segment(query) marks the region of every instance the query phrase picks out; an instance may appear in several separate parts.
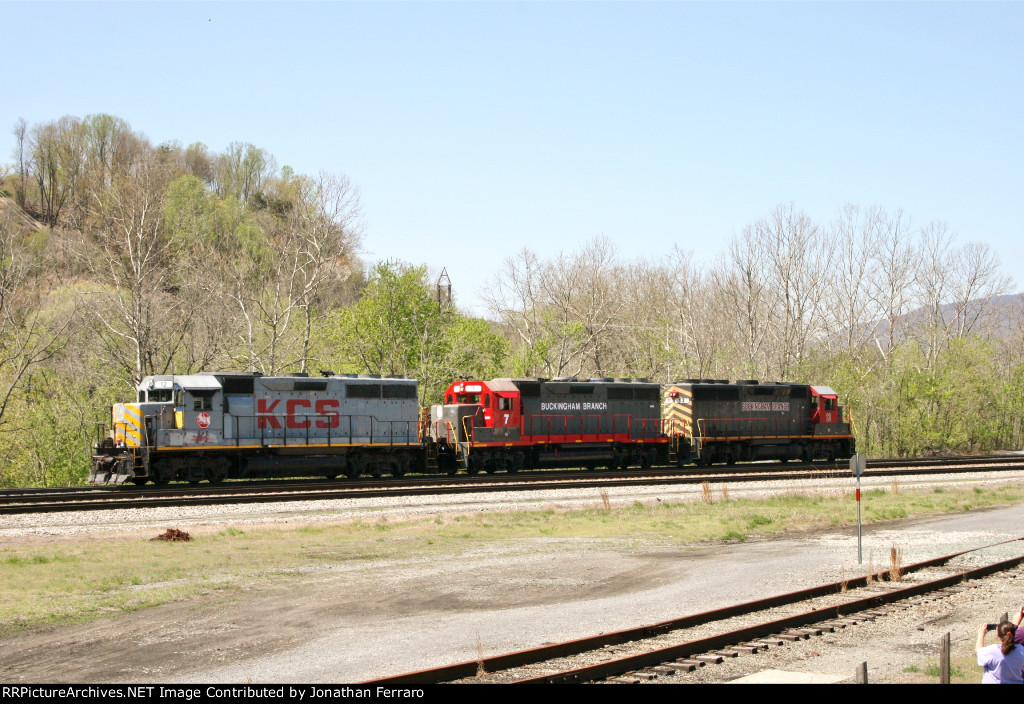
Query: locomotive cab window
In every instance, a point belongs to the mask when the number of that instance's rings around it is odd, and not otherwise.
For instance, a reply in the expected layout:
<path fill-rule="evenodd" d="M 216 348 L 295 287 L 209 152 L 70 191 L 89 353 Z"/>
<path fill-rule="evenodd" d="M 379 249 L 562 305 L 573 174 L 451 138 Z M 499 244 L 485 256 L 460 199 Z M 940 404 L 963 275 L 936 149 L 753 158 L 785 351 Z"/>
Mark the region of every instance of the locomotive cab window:
<path fill-rule="evenodd" d="M 836 399 L 830 398 L 824 398 L 824 410 L 829 411 L 835 410 L 836 403 Z"/>
<path fill-rule="evenodd" d="M 160 402 L 160 403 L 172 401 L 172 391 L 169 389 L 151 389 L 148 393 L 148 398 L 149 402 Z"/>
<path fill-rule="evenodd" d="M 208 411 L 213 409 L 213 397 L 216 392 L 215 390 L 195 390 L 190 392 L 193 398 L 193 411 Z"/>
<path fill-rule="evenodd" d="M 512 410 L 513 406 L 512 401 L 514 400 L 510 397 L 498 396 L 498 410 Z"/>

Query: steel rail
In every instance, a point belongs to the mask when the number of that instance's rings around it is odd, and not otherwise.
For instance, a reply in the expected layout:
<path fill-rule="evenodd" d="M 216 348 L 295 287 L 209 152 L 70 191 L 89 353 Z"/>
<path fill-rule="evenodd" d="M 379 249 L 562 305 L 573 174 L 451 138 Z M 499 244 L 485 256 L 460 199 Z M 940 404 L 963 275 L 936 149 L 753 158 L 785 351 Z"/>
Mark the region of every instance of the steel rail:
<path fill-rule="evenodd" d="M 845 471 L 831 468 L 765 472 L 695 474 L 677 469 L 641 469 L 599 474 L 587 471 L 501 475 L 442 477 L 419 479 L 394 479 L 371 482 L 347 482 L 324 489 L 325 480 L 300 482 L 261 482 L 258 486 L 228 484 L 209 487 L 114 489 L 90 488 L 86 491 L 74 491 L 70 497 L 55 496 L 51 493 L 0 496 L 0 515 L 176 506 L 286 502 L 453 494 L 489 493 L 503 491 L 534 491 L 570 488 L 601 488 L 625 486 L 687 485 L 708 483 L 743 483 L 763 481 L 787 481 L 828 478 L 845 475 Z M 973 466 L 959 470 L 954 467 L 939 466 L 919 469 L 869 469 L 866 476 L 921 476 L 982 471 Z M 1017 471 L 1024 469 L 1024 460 L 1012 459 L 987 467 L 983 471 Z"/>
<path fill-rule="evenodd" d="M 392 486 L 398 481 L 407 486 L 422 486 L 449 483 L 483 483 L 506 482 L 511 477 L 520 482 L 591 477 L 681 476 L 696 476 L 711 479 L 720 475 L 763 476 L 771 479 L 800 477 L 796 472 L 805 471 L 807 477 L 815 477 L 824 472 L 845 471 L 848 465 L 844 462 L 832 463 L 754 464 L 714 467 L 655 467 L 640 469 L 595 472 L 581 469 L 533 470 L 519 474 L 443 476 L 439 475 L 353 480 L 339 480 L 318 478 L 293 480 L 273 479 L 228 481 L 222 484 L 184 485 L 153 487 L 115 486 L 107 487 L 89 486 L 13 488 L 0 489 L 0 503 L 21 503 L 42 502 L 71 495 L 80 500 L 108 500 L 112 497 L 143 496 L 158 492 L 161 496 L 183 495 L 302 491 L 315 490 L 327 484 L 331 489 L 368 488 Z M 892 459 L 872 460 L 867 463 L 868 473 L 884 476 L 883 470 L 910 465 L 918 468 L 902 474 L 927 473 L 930 466 L 934 472 L 975 471 L 955 468 L 986 464 L 992 465 L 990 470 L 1024 468 L 1024 456 L 994 456 L 946 459 Z M 767 466 L 774 467 L 769 473 L 759 469 Z"/>

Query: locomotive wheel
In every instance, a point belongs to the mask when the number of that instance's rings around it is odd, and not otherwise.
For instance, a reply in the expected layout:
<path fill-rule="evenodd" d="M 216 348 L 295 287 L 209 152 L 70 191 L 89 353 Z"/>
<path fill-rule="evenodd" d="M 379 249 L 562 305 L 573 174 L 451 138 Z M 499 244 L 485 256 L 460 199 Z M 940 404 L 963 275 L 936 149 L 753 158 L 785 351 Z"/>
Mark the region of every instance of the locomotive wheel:
<path fill-rule="evenodd" d="M 351 480 L 357 479 L 361 473 L 361 468 L 350 465 L 344 472 L 346 477 Z"/>
<path fill-rule="evenodd" d="M 479 473 L 480 469 L 479 463 L 476 458 L 471 456 L 467 458 L 467 473 L 471 475 L 475 475 Z"/>
<path fill-rule="evenodd" d="M 131 479 L 132 483 L 138 486 L 143 486 L 149 481 L 147 477 L 136 477 Z"/>

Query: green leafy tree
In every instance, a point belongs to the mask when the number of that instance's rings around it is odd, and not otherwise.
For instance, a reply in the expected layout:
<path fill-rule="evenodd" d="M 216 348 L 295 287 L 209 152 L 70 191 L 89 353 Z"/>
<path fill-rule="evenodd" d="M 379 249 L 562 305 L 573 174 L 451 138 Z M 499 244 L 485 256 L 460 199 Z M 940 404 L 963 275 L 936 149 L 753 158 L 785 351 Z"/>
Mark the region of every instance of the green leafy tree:
<path fill-rule="evenodd" d="M 425 267 L 416 267 L 396 261 L 385 261 L 373 266 L 359 301 L 338 313 L 333 319 L 330 348 L 334 351 L 329 361 L 344 371 L 373 374 L 410 376 L 419 379 L 422 404 L 439 399 L 444 388 L 457 377 L 491 378 L 503 369 L 507 356 L 507 343 L 484 321 L 464 317 L 454 312 L 442 311 L 430 291 Z"/>

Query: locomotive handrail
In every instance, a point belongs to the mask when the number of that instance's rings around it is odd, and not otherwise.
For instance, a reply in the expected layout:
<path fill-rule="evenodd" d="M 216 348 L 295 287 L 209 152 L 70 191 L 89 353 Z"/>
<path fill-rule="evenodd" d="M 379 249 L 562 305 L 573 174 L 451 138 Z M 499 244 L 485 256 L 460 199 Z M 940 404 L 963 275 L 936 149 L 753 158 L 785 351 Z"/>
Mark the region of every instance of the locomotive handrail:
<path fill-rule="evenodd" d="M 434 425 L 433 431 L 434 437 L 440 439 L 440 435 L 439 430 L 442 425 L 445 427 L 445 433 L 444 438 L 449 445 L 453 445 L 456 434 L 454 427 L 451 421 L 445 420 L 438 421 L 433 421 Z"/>
<path fill-rule="evenodd" d="M 625 441 L 654 439 L 668 436 L 664 431 L 666 421 L 661 418 L 635 418 L 629 414 L 615 414 L 611 416 L 610 428 L 606 427 L 608 416 L 597 414 L 578 415 L 574 414 L 547 414 L 529 416 L 529 430 L 526 426 L 526 416 L 521 423 L 521 431 L 523 435 L 535 438 L 544 438 L 549 442 L 579 437 L 584 440 L 600 441 L 604 437 L 610 436 L 612 440 Z M 569 419 L 577 421 L 579 432 L 570 432 Z M 589 426 L 596 427 L 596 431 L 587 432 L 587 420 L 596 421 Z M 559 430 L 556 423 L 561 420 L 561 432 L 552 432 L 552 425 L 555 420 L 555 430 Z M 540 420 L 541 432 L 536 429 Z M 650 430 L 653 424 L 654 430 Z"/>
<path fill-rule="evenodd" d="M 259 431 L 251 439 L 259 439 L 261 446 L 272 446 L 278 444 L 289 447 L 289 441 L 297 439 L 301 441 L 290 446 L 305 446 L 325 444 L 330 448 L 337 443 L 350 445 L 357 439 L 373 444 L 377 441 L 392 446 L 410 446 L 418 443 L 420 435 L 420 420 L 382 420 L 372 415 L 340 415 L 336 413 L 284 414 L 273 414 L 259 413 L 251 415 L 233 415 L 235 422 L 235 445 L 240 446 L 242 441 L 250 438 L 243 438 L 239 426 L 239 420 L 252 420 L 254 425 L 253 431 Z M 344 424 L 346 432 L 337 432 Z M 278 427 L 274 427 L 272 421 L 277 421 Z M 327 431 L 322 435 L 316 431 Z"/>
<path fill-rule="evenodd" d="M 464 434 L 470 446 L 475 442 L 474 425 L 471 421 L 476 417 L 476 413 L 472 416 L 467 415 L 462 417 L 462 422 Z"/>

